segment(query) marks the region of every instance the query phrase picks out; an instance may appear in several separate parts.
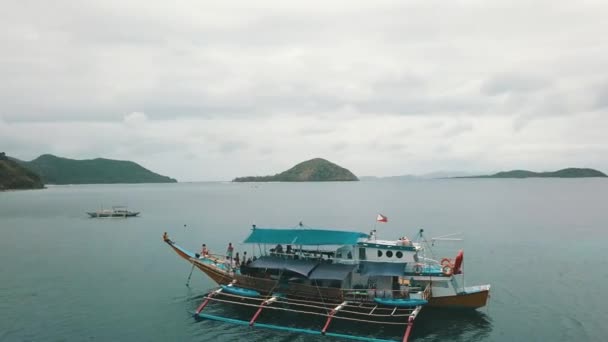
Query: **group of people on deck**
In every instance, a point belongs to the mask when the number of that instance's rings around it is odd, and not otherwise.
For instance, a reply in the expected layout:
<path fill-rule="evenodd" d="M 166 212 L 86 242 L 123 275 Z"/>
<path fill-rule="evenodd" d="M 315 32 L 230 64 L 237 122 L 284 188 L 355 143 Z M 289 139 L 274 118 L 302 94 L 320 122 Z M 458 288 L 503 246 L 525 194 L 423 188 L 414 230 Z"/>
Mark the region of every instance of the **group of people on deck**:
<path fill-rule="evenodd" d="M 237 267 L 241 267 L 241 260 L 244 265 L 249 265 L 253 261 L 255 261 L 255 256 L 253 258 L 248 258 L 246 250 L 243 252 L 243 256 L 242 261 L 238 251 L 234 255 L 234 248 L 232 244 L 233 243 L 229 243 L 226 252 L 226 261 L 230 266 Z M 206 244 L 202 244 L 201 257 L 209 257 L 211 254 Z"/>
<path fill-rule="evenodd" d="M 294 254 L 294 252 L 291 245 L 286 245 L 286 249 L 284 250 L 283 251 L 283 247 L 281 244 L 277 244 L 275 248 L 270 250 L 272 254 L 273 253 L 274 253 L 278 255 L 289 254 Z"/>

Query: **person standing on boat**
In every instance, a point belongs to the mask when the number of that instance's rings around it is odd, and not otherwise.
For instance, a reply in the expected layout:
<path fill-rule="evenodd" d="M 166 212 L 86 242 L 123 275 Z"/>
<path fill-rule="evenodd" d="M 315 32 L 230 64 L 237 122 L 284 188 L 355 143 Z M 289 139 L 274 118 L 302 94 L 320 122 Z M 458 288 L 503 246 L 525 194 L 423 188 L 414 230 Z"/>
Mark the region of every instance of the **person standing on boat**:
<path fill-rule="evenodd" d="M 239 252 L 237 252 L 235 258 L 235 267 L 239 267 L 240 265 L 240 261 Z"/>
<path fill-rule="evenodd" d="M 209 253 L 208 249 L 206 245 L 207 244 L 202 244 L 202 247 L 201 254 L 203 257 L 207 257 Z"/>
<path fill-rule="evenodd" d="M 231 265 L 232 263 L 233 257 L 233 253 L 234 249 L 231 243 L 231 241 L 228 245 L 227 250 L 227 258 L 230 263 Z"/>

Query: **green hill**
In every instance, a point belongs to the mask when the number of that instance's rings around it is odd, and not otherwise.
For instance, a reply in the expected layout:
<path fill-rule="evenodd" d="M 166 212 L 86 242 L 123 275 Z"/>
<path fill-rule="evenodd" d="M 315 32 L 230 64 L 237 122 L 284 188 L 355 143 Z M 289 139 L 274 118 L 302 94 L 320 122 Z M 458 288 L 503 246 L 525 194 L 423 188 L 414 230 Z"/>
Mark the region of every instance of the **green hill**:
<path fill-rule="evenodd" d="M 516 170 L 500 172 L 492 175 L 461 177 L 457 178 L 575 178 L 598 177 L 607 177 L 607 175 L 602 172 L 593 169 L 585 168 L 567 168 L 552 172 L 535 172 L 524 170 Z"/>
<path fill-rule="evenodd" d="M 168 177 L 157 174 L 131 161 L 123 161 L 100 158 L 85 160 L 78 160 L 63 158 L 48 154 L 44 154 L 29 162 L 19 161 L 21 165 L 40 175 L 42 181 L 46 184 L 95 184 L 118 183 L 165 183 L 176 182 L 176 180 Z"/>
<path fill-rule="evenodd" d="M 273 176 L 264 176 L 258 177 L 254 176 L 234 178 L 233 182 L 300 182 L 323 181 L 358 181 L 358 179 L 353 173 L 346 169 L 319 157 L 311 160 L 300 163 L 288 170 Z"/>
<path fill-rule="evenodd" d="M 43 188 L 43 184 L 39 176 L 33 172 L 23 167 L 13 160 L 9 159 L 3 152 L 0 155 L 0 190 L 25 189 L 38 189 Z"/>

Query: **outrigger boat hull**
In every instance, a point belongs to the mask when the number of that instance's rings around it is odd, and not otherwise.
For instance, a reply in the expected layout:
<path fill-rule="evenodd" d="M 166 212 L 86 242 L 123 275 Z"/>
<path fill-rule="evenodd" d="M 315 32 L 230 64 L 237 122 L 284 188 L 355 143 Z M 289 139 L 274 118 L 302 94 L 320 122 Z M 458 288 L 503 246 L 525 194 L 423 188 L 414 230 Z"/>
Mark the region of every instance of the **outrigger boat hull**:
<path fill-rule="evenodd" d="M 236 281 L 242 286 L 253 288 L 259 292 L 266 294 L 275 286 L 275 281 L 270 279 L 255 278 L 229 272 L 227 266 L 220 260 L 213 257 L 201 257 L 182 248 L 174 243 L 170 240 L 164 240 L 179 256 L 191 263 L 208 276 L 219 285 L 228 285 Z M 447 296 L 435 297 L 431 295 L 425 306 L 436 308 L 473 309 L 477 309 L 485 306 L 489 297 L 489 285 L 484 285 L 454 296 Z M 314 297 L 320 294 L 318 288 L 308 289 L 308 287 L 297 284 L 291 284 L 296 296 L 301 293 L 307 297 Z M 339 302 L 345 299 L 339 289 L 327 289 L 322 293 L 323 297 L 335 298 L 334 302 Z M 332 290 L 336 293 L 325 293 Z"/>
<path fill-rule="evenodd" d="M 405 326 L 402 342 L 408 342 L 416 318 L 424 306 L 475 309 L 485 305 L 489 294 L 489 285 L 459 288 L 452 274 L 459 274 L 462 251 L 458 255 L 454 264 L 448 259 L 442 261 L 443 268 L 441 274 L 431 274 L 428 279 L 402 278 L 408 274 L 407 263 L 417 262 L 416 253 L 420 246 L 403 246 L 403 242 L 373 240 L 375 244 L 360 242 L 362 233 L 341 231 L 307 230 L 286 230 L 258 229 L 254 226 L 245 243 L 277 243 L 277 247 L 247 263 L 235 268 L 231 259 L 209 255 L 200 255 L 186 250 L 176 245 L 164 232 L 163 239 L 177 254 L 207 275 L 220 286 L 205 295 L 202 302 L 193 314 L 196 318 L 203 318 L 235 324 L 301 333 L 347 338 L 362 341 L 385 341 L 378 338 L 328 332 L 332 320 L 348 321 L 354 324 L 373 324 L 385 326 Z M 260 314 L 269 310 L 321 317 L 326 319 L 322 329 L 306 329 L 257 322 Z M 252 308 L 256 311 L 248 321 L 202 313 L 206 306 L 214 302 L 225 305 L 235 305 Z M 304 245 L 335 245 L 343 242 L 348 245 L 326 254 L 312 252 L 301 247 L 292 251 L 288 242 L 298 241 Z M 388 258 L 394 257 L 403 260 L 395 263 L 378 261 L 375 255 L 381 258 L 384 254 Z M 281 243 L 288 244 L 286 253 L 282 252 Z M 357 256 L 350 251 L 358 247 Z M 346 276 L 358 279 L 351 282 Z M 366 255 L 375 257 L 369 261 Z"/>

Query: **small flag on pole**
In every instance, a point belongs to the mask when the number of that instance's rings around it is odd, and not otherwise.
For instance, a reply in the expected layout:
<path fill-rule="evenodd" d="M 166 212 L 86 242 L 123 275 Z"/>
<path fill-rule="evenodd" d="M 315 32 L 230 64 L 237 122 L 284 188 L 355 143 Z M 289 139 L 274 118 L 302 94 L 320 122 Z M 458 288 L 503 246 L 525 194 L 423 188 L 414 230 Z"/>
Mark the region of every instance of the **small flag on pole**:
<path fill-rule="evenodd" d="M 378 214 L 377 217 L 377 222 L 382 222 L 387 223 L 388 221 L 387 217 L 381 214 Z"/>

